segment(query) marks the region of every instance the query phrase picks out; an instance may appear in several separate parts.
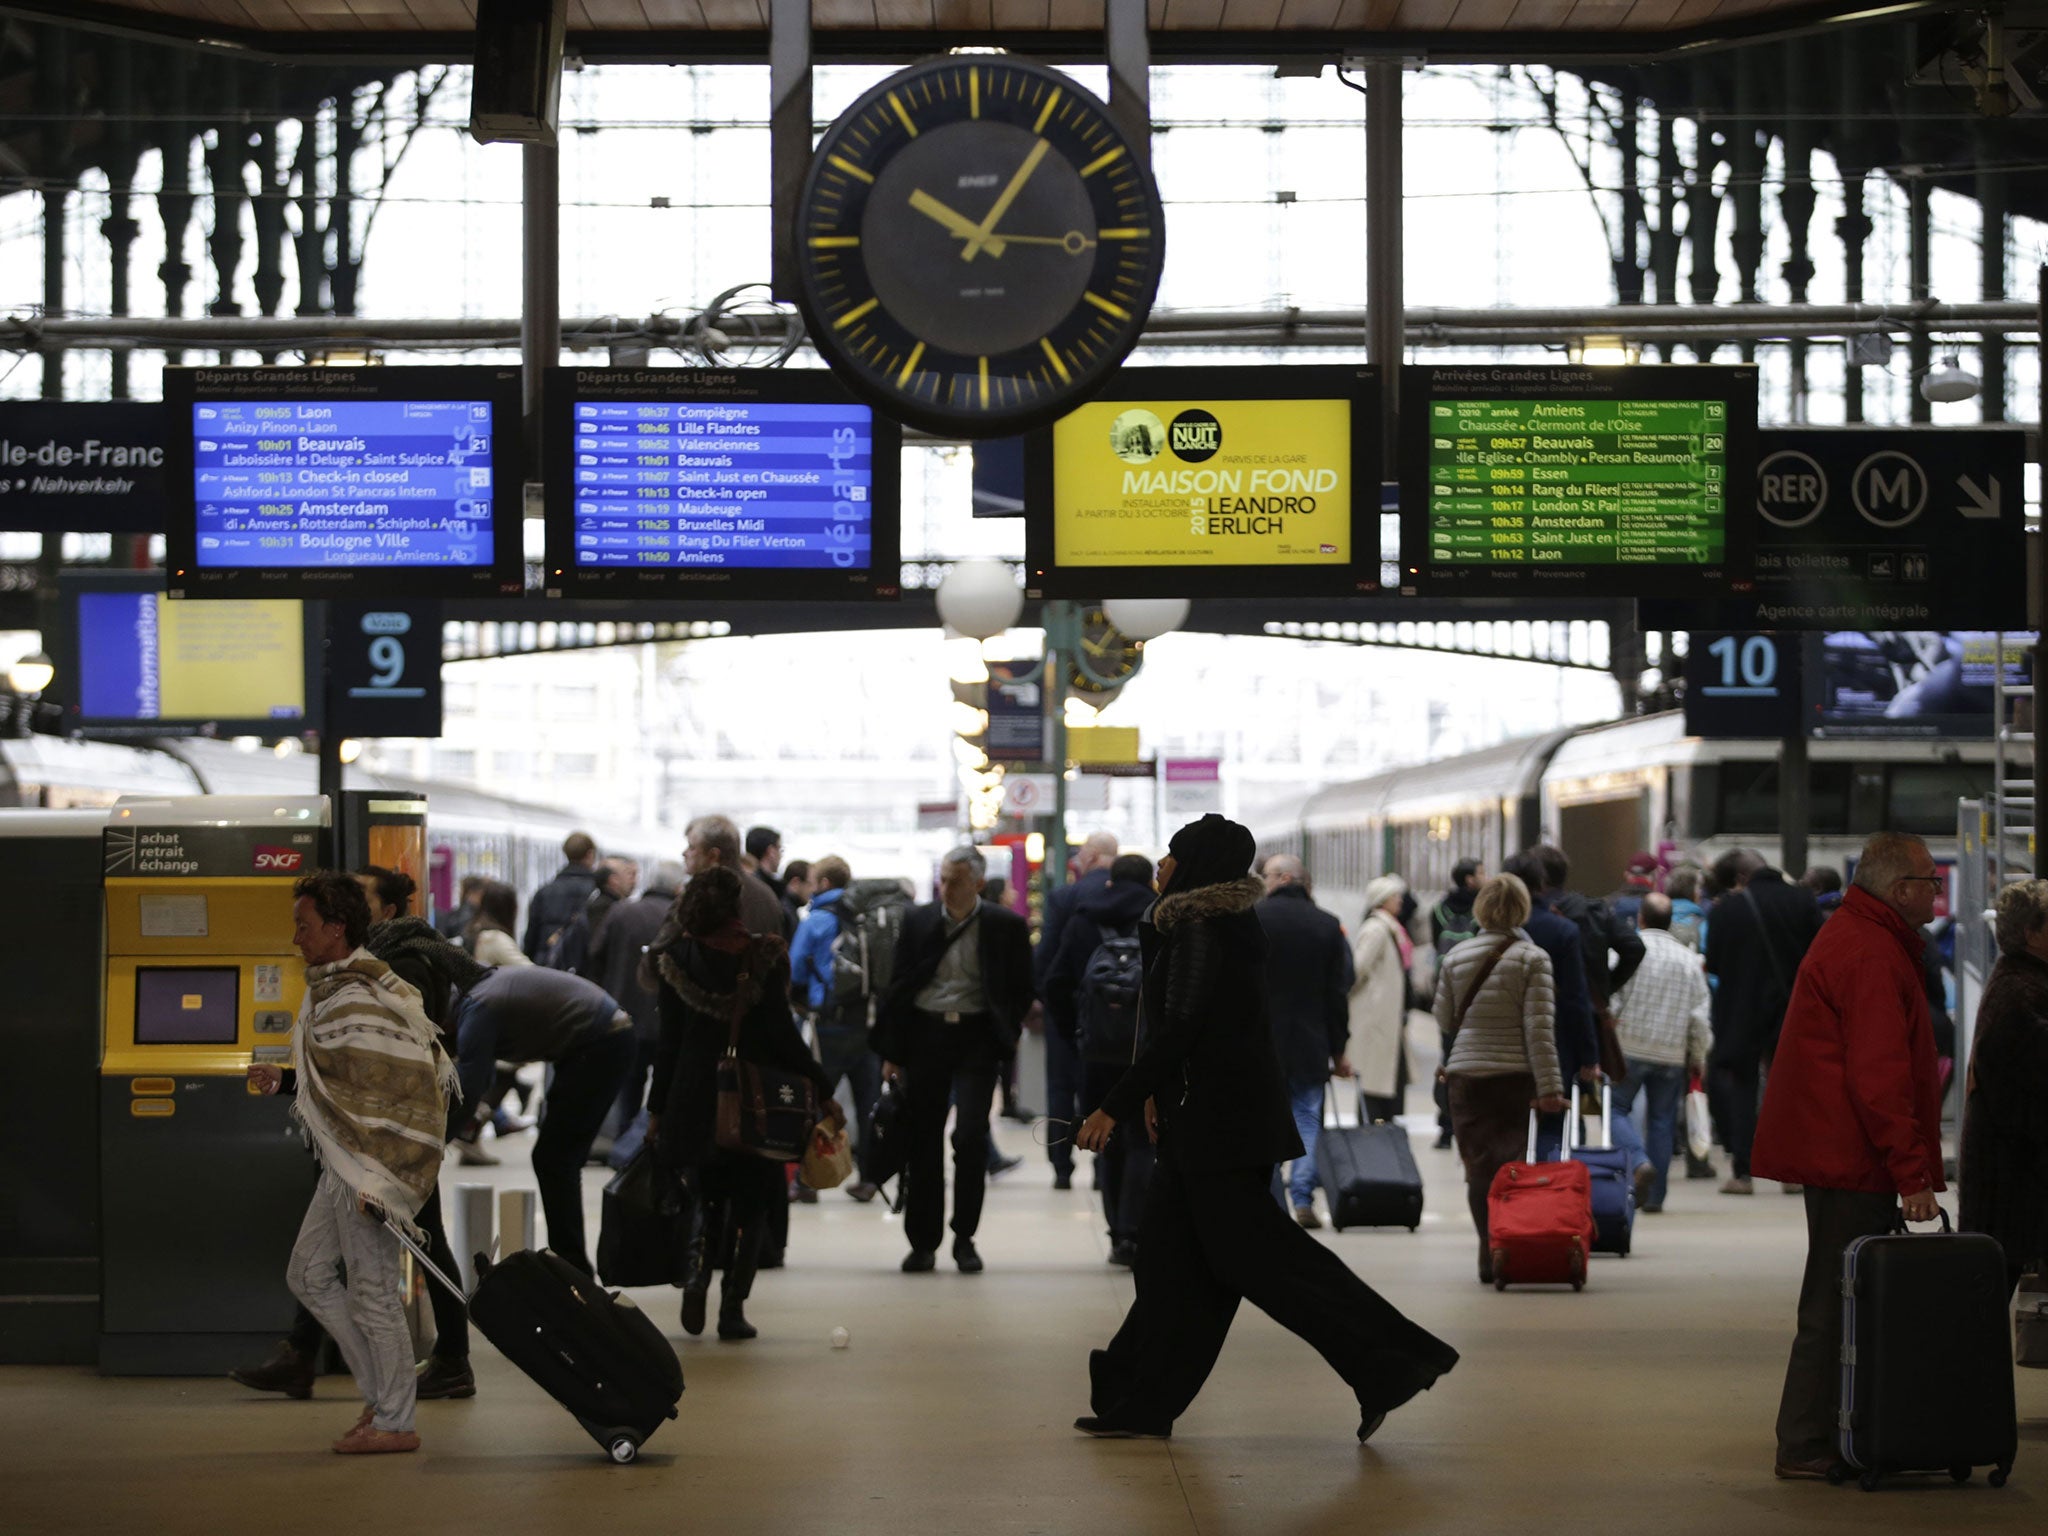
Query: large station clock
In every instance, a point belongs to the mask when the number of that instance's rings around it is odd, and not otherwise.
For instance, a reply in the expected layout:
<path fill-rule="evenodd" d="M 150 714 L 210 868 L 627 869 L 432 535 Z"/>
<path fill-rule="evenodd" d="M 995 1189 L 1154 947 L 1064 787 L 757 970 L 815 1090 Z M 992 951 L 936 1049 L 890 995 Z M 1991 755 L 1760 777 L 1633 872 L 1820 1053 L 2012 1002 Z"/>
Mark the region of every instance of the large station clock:
<path fill-rule="evenodd" d="M 931 431 L 974 438 L 1007 435 L 1053 420 L 1087 397 L 1136 344 L 1156 292 L 1164 254 L 1163 209 L 1146 161 L 1094 96 L 1054 69 L 1006 56 L 958 55 L 931 59 L 893 75 L 862 97 L 826 131 L 815 153 L 797 213 L 799 300 L 816 347 L 848 385 L 890 415 Z"/>

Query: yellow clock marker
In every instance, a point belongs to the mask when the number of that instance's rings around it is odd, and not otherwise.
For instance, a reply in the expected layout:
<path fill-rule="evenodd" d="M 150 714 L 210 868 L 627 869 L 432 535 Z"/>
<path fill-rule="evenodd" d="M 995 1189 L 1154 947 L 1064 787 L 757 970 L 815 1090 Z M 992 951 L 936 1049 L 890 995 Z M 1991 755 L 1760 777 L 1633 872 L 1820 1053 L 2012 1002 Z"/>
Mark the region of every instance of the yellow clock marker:
<path fill-rule="evenodd" d="M 1083 298 L 1091 304 L 1116 319 L 1128 321 L 1131 317 L 1131 312 L 1090 291 L 1084 291 Z"/>
<path fill-rule="evenodd" d="M 971 117 L 978 119 L 980 115 L 980 97 L 978 68 L 971 68 L 969 77 L 970 91 L 970 113 Z"/>
<path fill-rule="evenodd" d="M 989 362 L 987 355 L 979 356 L 979 393 L 981 406 L 985 409 L 989 406 L 990 400 Z"/>
<path fill-rule="evenodd" d="M 837 330 L 846 328 L 877 307 L 880 301 L 878 297 L 872 297 L 867 301 L 848 311 L 833 322 L 833 328 Z"/>
<path fill-rule="evenodd" d="M 1049 339 L 1041 337 L 1041 346 L 1064 385 L 1072 383 L 1070 371 L 1061 359 Z"/>
<path fill-rule="evenodd" d="M 835 167 L 852 175 L 864 182 L 871 185 L 876 181 L 874 176 L 840 155 L 834 154 L 827 157 L 829 163 Z"/>
<path fill-rule="evenodd" d="M 1043 109 L 1034 127 L 1034 133 L 1042 133 L 1062 95 L 1062 91 L 1057 86 L 1051 90 Z"/>
<path fill-rule="evenodd" d="M 1079 175 L 1085 180 L 1116 161 L 1125 154 L 1124 146 L 1118 145 L 1081 169 Z"/>
<path fill-rule="evenodd" d="M 809 242 L 810 248 L 821 249 L 857 248 L 862 243 L 859 236 L 821 236 L 811 238 Z"/>
<path fill-rule="evenodd" d="M 1134 227 L 1101 228 L 1097 234 L 1097 238 L 1103 240 L 1133 240 L 1149 238 L 1152 232 L 1148 229 Z"/>
<path fill-rule="evenodd" d="M 908 386 L 926 349 L 926 343 L 919 341 L 909 355 L 898 377 L 897 383 L 900 388 Z"/>
<path fill-rule="evenodd" d="M 887 98 L 897 117 L 913 139 L 917 136 L 918 130 L 896 93 L 891 91 Z"/>

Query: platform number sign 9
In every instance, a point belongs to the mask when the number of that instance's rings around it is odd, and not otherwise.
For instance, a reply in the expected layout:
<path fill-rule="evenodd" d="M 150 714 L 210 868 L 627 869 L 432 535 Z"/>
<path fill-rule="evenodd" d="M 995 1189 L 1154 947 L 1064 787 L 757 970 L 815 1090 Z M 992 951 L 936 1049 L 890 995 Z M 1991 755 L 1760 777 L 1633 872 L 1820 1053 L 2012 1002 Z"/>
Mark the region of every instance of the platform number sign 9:
<path fill-rule="evenodd" d="M 1694 631 L 1684 666 L 1686 728 L 1689 734 L 1714 738 L 1780 738 L 1802 728 L 1800 642 L 1797 636 L 1755 633 L 1714 633 Z"/>
<path fill-rule="evenodd" d="M 441 732 L 440 615 L 438 603 L 335 603 L 330 603 L 326 650 L 331 728 L 349 737 L 435 737 Z"/>

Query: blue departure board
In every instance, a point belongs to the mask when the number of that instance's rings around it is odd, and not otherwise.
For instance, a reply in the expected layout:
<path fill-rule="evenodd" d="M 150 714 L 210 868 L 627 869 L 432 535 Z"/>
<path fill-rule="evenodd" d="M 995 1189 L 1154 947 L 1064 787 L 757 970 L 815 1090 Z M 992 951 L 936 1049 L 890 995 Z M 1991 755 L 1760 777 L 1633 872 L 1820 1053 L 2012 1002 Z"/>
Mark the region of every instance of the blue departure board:
<path fill-rule="evenodd" d="M 579 595 L 704 595 L 750 600 L 894 598 L 899 586 L 901 428 L 852 396 L 830 373 L 820 370 L 560 369 L 547 375 L 543 403 L 547 591 Z"/>
<path fill-rule="evenodd" d="M 492 563 L 492 405 L 484 400 L 376 401 L 322 402 L 218 401 L 191 407 L 198 567 L 301 566 L 478 566 Z"/>
<path fill-rule="evenodd" d="M 164 400 L 174 429 L 167 447 L 167 477 L 172 501 L 167 550 L 171 596 L 346 596 L 359 585 L 381 597 L 482 595 L 521 589 L 523 463 L 520 370 L 495 366 L 167 369 Z"/>
<path fill-rule="evenodd" d="M 577 403 L 575 407 L 575 559 L 578 566 L 681 566 L 832 570 L 866 569 L 872 561 L 873 414 L 865 405 L 822 403 L 679 403 L 638 400 Z"/>

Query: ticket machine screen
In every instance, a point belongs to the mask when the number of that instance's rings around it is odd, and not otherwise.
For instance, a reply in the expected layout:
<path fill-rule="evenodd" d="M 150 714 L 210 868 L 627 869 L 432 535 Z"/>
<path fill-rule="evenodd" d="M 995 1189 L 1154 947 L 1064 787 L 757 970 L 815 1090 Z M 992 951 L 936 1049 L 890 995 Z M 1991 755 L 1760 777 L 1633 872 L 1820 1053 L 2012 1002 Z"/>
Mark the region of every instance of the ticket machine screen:
<path fill-rule="evenodd" d="M 234 967 L 206 968 L 182 967 L 137 967 L 134 1042 L 139 1045 L 234 1045 L 239 1035 L 238 969 Z"/>

